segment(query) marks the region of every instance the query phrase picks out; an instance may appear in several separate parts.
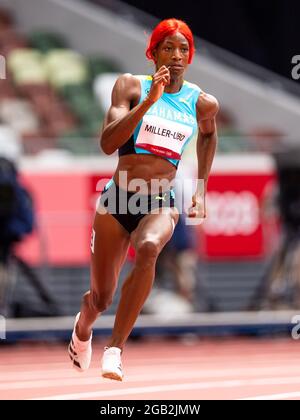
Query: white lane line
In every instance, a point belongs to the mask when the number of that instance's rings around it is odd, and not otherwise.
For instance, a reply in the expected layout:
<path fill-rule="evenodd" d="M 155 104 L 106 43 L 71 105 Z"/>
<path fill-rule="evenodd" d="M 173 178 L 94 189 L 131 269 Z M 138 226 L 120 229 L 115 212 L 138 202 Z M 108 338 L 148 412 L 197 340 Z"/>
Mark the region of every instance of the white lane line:
<path fill-rule="evenodd" d="M 280 400 L 294 398 L 300 397 L 300 393 L 298 390 L 297 392 L 283 393 L 279 394 L 275 394 L 260 396 L 250 397 L 238 399 L 239 400 Z"/>
<path fill-rule="evenodd" d="M 229 360 L 224 360 L 220 358 L 212 359 L 208 357 L 202 360 L 189 358 L 169 359 L 165 361 L 159 360 L 156 361 L 152 359 L 148 361 L 133 364 L 132 360 L 128 359 L 128 368 L 140 371 L 140 368 L 145 366 L 156 368 L 156 367 L 170 369 L 171 365 L 179 365 L 180 369 L 182 364 L 187 369 L 196 365 L 200 366 L 204 363 L 203 369 L 206 369 L 207 363 L 213 366 L 222 370 L 222 366 L 228 366 L 228 362 L 232 364 L 234 369 L 236 365 L 246 364 L 248 367 L 252 366 L 252 369 L 261 369 L 269 365 L 271 369 L 277 365 L 294 366 L 298 366 L 299 361 L 299 357 L 292 358 L 287 355 L 287 358 L 274 359 L 274 356 L 266 358 L 260 359 L 262 360 L 252 359 L 250 354 L 247 361 L 239 356 L 233 357 Z M 47 366 L 47 372 L 56 373 L 62 372 L 68 365 L 72 367 L 68 359 L 66 362 L 54 363 L 39 363 L 35 364 L 32 362 L 25 365 L 11 365 L 0 366 L 0 380 L 6 380 L 15 375 L 19 379 L 21 374 L 25 376 L 37 372 L 44 372 L 45 366 Z"/>
<path fill-rule="evenodd" d="M 222 388 L 234 388 L 246 386 L 279 385 L 300 384 L 300 376 L 296 377 L 289 377 L 267 378 L 248 380 L 235 380 L 202 382 L 164 385 L 141 387 L 135 387 L 129 388 L 90 392 L 84 392 L 68 394 L 54 395 L 46 397 L 34 398 L 30 398 L 33 400 L 73 400 L 104 397 L 128 395 L 133 394 L 139 394 L 161 392 L 179 391 L 196 389 L 200 390 Z"/>
<path fill-rule="evenodd" d="M 90 369 L 88 374 L 79 374 L 70 369 L 59 372 L 52 372 L 40 371 L 38 377 L 30 376 L 23 376 L 15 377 L 15 381 L 9 381 L 0 383 L 0 390 L 23 389 L 29 389 L 46 387 L 69 386 L 96 384 L 103 384 L 100 374 L 100 369 Z M 293 365 L 289 367 L 270 367 L 260 368 L 258 372 L 253 368 L 204 370 L 200 369 L 188 371 L 165 372 L 161 377 L 161 381 L 186 379 L 198 379 L 203 378 L 207 379 L 211 378 L 218 379 L 224 377 L 228 379 L 239 379 L 240 376 L 247 376 L 254 377 L 267 375 L 272 378 L 278 375 L 295 374 L 291 377 L 297 377 L 296 374 L 300 375 L 300 367 L 297 371 Z M 157 373 L 143 374 L 135 375 L 128 372 L 126 383 L 136 382 L 140 381 L 144 382 L 157 380 Z"/>

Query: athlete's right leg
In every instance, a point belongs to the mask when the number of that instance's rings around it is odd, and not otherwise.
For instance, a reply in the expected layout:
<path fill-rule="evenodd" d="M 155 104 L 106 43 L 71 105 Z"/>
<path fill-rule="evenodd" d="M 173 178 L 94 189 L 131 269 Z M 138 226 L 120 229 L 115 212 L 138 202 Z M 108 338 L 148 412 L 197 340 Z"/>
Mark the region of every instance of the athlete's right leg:
<path fill-rule="evenodd" d="M 119 274 L 126 257 L 130 241 L 130 235 L 118 221 L 111 215 L 107 213 L 101 215 L 97 212 L 95 218 L 93 228 L 93 236 L 91 255 L 91 282 L 90 289 L 83 297 L 79 319 L 76 325 L 76 334 L 80 341 L 85 341 L 90 338 L 93 324 L 99 315 L 101 313 L 110 306 L 114 294 L 117 286 Z"/>

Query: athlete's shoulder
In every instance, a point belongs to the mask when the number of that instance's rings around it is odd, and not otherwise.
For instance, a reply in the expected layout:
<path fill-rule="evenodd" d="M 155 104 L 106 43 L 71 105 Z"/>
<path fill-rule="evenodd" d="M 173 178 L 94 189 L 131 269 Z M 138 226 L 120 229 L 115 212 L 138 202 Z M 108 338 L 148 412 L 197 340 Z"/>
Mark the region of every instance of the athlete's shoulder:
<path fill-rule="evenodd" d="M 132 100 L 138 95 L 139 95 L 140 87 L 140 83 L 137 78 L 135 78 L 132 74 L 128 73 L 124 73 L 119 76 L 116 81 L 113 90 L 113 95 L 115 95 L 118 97 L 126 98 L 131 101 Z"/>
<path fill-rule="evenodd" d="M 117 78 L 116 83 L 116 84 L 120 85 L 124 85 L 128 86 L 129 85 L 133 85 L 137 84 L 138 80 L 135 75 L 134 75 L 130 73 L 123 73 Z"/>
<path fill-rule="evenodd" d="M 139 75 L 128 73 L 124 73 L 119 76 L 116 82 L 116 83 L 124 85 L 126 85 L 126 87 L 131 86 L 135 86 L 139 85 L 144 82 L 152 82 L 152 76 L 146 75 Z"/>
<path fill-rule="evenodd" d="M 197 109 L 201 114 L 202 115 L 210 116 L 212 117 L 216 115 L 219 109 L 219 104 L 217 99 L 212 95 L 205 92 L 201 91 L 201 95 L 200 93 L 197 103 Z"/>

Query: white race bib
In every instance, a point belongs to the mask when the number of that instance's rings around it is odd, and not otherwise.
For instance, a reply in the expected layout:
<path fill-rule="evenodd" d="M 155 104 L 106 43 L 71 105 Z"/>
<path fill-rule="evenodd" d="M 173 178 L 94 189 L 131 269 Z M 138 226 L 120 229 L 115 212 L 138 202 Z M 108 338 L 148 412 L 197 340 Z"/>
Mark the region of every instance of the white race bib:
<path fill-rule="evenodd" d="M 136 147 L 148 150 L 152 153 L 160 156 L 180 160 L 182 149 L 193 133 L 193 127 L 183 124 L 177 122 L 169 121 L 159 117 L 151 115 L 145 115 L 143 119 L 135 145 Z"/>

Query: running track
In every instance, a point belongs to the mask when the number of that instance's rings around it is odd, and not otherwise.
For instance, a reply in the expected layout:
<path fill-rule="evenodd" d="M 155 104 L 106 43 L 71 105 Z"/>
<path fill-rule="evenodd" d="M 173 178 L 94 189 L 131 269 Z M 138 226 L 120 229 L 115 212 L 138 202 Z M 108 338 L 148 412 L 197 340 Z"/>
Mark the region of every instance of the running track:
<path fill-rule="evenodd" d="M 88 372 L 78 373 L 71 368 L 65 344 L 22 344 L 0 346 L 0 399 L 47 399 L 148 400 L 159 400 L 260 399 L 300 399 L 300 379 L 299 342 L 288 338 L 280 339 L 228 339 L 218 339 L 181 341 L 177 340 L 154 340 L 128 343 L 123 358 L 125 380 L 121 383 L 101 378 L 99 372 L 99 363 L 104 343 L 96 339 L 93 347 L 94 351 L 92 364 Z"/>

